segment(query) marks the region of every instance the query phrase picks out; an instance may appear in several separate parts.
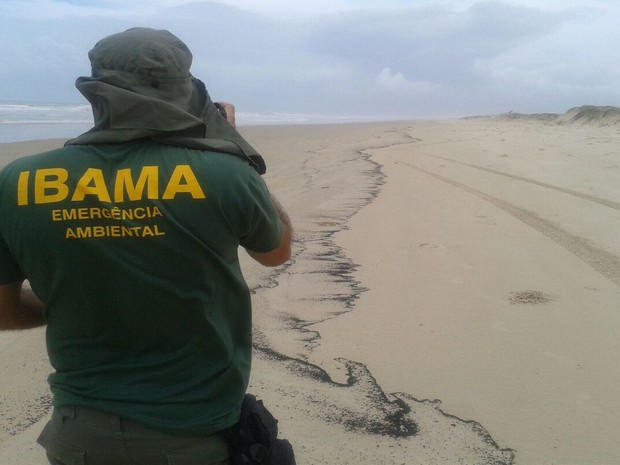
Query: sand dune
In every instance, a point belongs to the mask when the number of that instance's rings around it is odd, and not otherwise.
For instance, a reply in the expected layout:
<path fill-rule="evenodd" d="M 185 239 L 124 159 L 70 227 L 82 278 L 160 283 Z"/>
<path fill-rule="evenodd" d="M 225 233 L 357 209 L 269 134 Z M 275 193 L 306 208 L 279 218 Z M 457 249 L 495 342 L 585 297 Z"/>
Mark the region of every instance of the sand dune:
<path fill-rule="evenodd" d="M 570 123 L 589 124 L 601 126 L 616 125 L 620 124 L 620 108 L 608 106 L 603 107 L 591 106 L 584 106 L 570 109 L 563 115 L 559 117 L 559 122 L 564 123 Z"/>
<path fill-rule="evenodd" d="M 575 107 L 570 109 L 563 114 L 549 113 L 525 114 L 510 112 L 492 116 L 477 116 L 464 118 L 464 120 L 472 119 L 491 120 L 525 120 L 543 122 L 552 124 L 573 125 L 585 125 L 597 127 L 616 126 L 620 125 L 620 108 L 612 106 L 602 106 L 584 105 L 586 106 Z"/>

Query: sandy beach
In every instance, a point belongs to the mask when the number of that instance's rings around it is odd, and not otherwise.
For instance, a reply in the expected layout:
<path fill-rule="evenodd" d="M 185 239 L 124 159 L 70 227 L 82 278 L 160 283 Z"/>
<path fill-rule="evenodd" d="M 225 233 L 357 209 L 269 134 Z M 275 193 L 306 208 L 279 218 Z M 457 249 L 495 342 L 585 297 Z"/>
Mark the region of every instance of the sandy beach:
<path fill-rule="evenodd" d="M 431 465 L 435 464 L 610 465 L 620 463 L 620 362 L 620 154 L 620 124 L 603 119 L 523 117 L 507 116 L 453 120 L 294 126 L 250 126 L 241 131 L 265 157 L 268 165 L 267 183 L 291 215 L 296 235 L 293 261 L 275 269 L 261 268 L 240 251 L 245 276 L 253 292 L 255 357 L 250 391 L 262 398 L 280 421 L 280 433 L 294 444 L 299 465 Z M 44 329 L 0 333 L 0 465 L 46 464 L 43 450 L 34 442 L 49 414 L 50 399 L 45 379 L 50 369 L 45 352 Z M 15 157 L 62 145 L 61 140 L 0 144 L 0 167 Z"/>

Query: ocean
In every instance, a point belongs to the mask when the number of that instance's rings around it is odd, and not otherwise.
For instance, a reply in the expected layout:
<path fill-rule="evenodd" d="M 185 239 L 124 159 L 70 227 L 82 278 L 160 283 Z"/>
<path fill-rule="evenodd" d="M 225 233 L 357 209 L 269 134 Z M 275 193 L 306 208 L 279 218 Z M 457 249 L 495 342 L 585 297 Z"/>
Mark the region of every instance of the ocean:
<path fill-rule="evenodd" d="M 92 116 L 90 105 L 84 104 L 38 103 L 6 102 L 0 102 L 0 143 L 25 141 L 26 140 L 57 138 L 69 138 L 74 137 L 88 130 L 92 125 Z"/>
<path fill-rule="evenodd" d="M 67 139 L 75 137 L 91 128 L 93 119 L 90 104 L 42 103 L 0 101 L 0 143 L 16 142 L 41 139 Z M 361 117 L 337 116 L 310 114 L 274 113 L 251 113 L 237 112 L 237 122 L 238 126 L 251 125 L 315 124 L 359 122 L 368 120 Z"/>

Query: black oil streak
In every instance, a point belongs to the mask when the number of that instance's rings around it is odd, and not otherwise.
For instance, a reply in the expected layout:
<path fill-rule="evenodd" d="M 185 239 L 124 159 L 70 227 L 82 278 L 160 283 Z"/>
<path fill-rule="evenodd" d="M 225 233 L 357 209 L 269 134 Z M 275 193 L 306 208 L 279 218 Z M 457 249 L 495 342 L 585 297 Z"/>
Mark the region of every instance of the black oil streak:
<path fill-rule="evenodd" d="M 334 382 L 323 369 L 304 360 L 286 355 L 273 350 L 265 341 L 259 342 L 255 340 L 254 350 L 271 360 L 283 364 L 289 372 L 302 376 L 333 387 L 350 388 L 362 380 L 352 374 L 352 365 L 363 373 L 364 382 L 370 385 L 368 399 L 375 411 L 383 412 L 378 418 L 356 412 L 347 411 L 335 412 L 333 406 L 323 405 L 327 412 L 323 419 L 327 422 L 339 422 L 348 430 L 388 436 L 395 438 L 405 438 L 417 435 L 419 426 L 407 415 L 412 409 L 401 399 L 390 400 L 381 389 L 376 380 L 362 363 L 343 360 L 349 369 L 348 381 L 344 384 Z M 354 276 L 358 265 L 352 262 L 334 240 L 334 234 L 346 227 L 346 222 L 359 210 L 373 201 L 381 191 L 381 187 L 386 181 L 380 165 L 372 160 L 367 152 L 361 150 L 356 153 L 366 162 L 373 166 L 366 171 L 372 184 L 363 192 L 367 195 L 355 208 L 345 210 L 349 213 L 335 219 L 342 227 L 319 232 L 320 236 L 317 241 L 326 251 L 315 254 L 310 258 L 325 263 L 326 268 L 310 272 L 326 274 L 334 282 L 347 284 L 350 291 L 345 294 L 333 294 L 325 296 L 317 296 L 312 299 L 319 302 L 324 300 L 341 301 L 344 307 L 341 312 L 334 312 L 328 317 L 322 320 L 308 322 L 294 317 L 285 318 L 287 326 L 301 332 L 312 333 L 309 344 L 315 343 L 321 338 L 318 332 L 305 330 L 306 326 L 330 319 L 353 310 L 361 294 L 367 290 Z M 512 449 L 500 449 L 490 435 L 478 422 L 463 420 L 438 409 L 444 416 L 470 425 L 485 442 L 497 450 L 505 452 L 510 456 L 514 456 Z M 295 261 L 273 273 L 264 287 L 275 287 L 281 274 L 289 273 Z M 377 149 L 421 141 L 401 132 L 407 141 L 400 144 L 392 144 L 372 148 Z M 323 403 L 319 400 L 309 400 L 313 403 Z M 262 286 L 257 286 L 252 291 L 256 292 Z M 513 463 L 511 459 L 505 463 Z"/>

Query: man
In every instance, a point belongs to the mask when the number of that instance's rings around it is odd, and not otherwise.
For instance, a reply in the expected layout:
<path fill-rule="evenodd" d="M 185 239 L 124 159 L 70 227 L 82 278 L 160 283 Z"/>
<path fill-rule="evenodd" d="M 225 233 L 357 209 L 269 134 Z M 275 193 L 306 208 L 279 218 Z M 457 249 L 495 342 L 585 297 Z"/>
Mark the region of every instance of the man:
<path fill-rule="evenodd" d="M 203 84 L 189 73 L 192 55 L 183 42 L 169 32 L 136 28 L 103 39 L 89 52 L 93 76 L 79 78 L 76 85 L 93 106 L 95 127 L 60 149 L 14 161 L 0 172 L 0 329 L 21 329 L 47 324 L 47 346 L 54 373 L 48 378 L 54 398 L 54 414 L 39 439 L 53 465 L 180 464 L 228 464 L 227 444 L 218 433 L 236 423 L 249 377 L 251 350 L 251 316 L 249 292 L 241 273 L 237 253 L 239 244 L 264 266 L 277 266 L 290 259 L 291 227 L 286 213 L 268 191 L 260 175 L 266 170 L 263 159 L 234 129 L 234 106 L 222 103 L 226 120 L 210 99 Z M 22 286 L 27 278 L 33 291 Z"/>

